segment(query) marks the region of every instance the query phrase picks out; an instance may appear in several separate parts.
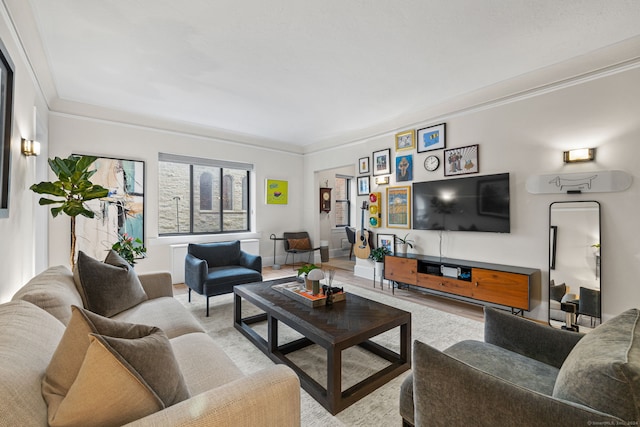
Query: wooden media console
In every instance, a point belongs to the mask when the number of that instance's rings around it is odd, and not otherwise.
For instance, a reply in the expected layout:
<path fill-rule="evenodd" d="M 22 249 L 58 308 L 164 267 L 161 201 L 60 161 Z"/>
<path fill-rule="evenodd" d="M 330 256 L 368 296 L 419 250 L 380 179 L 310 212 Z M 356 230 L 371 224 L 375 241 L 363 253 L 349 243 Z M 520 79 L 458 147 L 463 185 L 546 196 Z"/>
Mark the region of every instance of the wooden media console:
<path fill-rule="evenodd" d="M 541 283 L 541 273 L 539 269 L 512 266 L 443 258 L 414 254 L 406 255 L 386 255 L 384 261 L 384 279 L 425 289 L 436 291 L 444 296 L 451 296 L 509 307 L 513 310 L 530 311 L 531 306 L 532 294 L 539 295 Z"/>

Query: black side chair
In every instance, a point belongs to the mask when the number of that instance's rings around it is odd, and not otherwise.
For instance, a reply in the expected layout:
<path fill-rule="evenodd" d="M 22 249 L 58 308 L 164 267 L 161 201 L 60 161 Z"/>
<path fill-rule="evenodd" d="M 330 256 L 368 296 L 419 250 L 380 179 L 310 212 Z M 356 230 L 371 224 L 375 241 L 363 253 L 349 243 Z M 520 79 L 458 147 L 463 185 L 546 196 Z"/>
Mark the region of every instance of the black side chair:
<path fill-rule="evenodd" d="M 187 254 L 185 258 L 185 283 L 189 287 L 187 300 L 191 301 L 191 289 L 200 294 L 206 296 L 206 316 L 209 317 L 209 297 L 233 292 L 233 285 L 236 285 L 262 281 L 262 261 L 260 256 L 248 254 L 240 249 L 240 240 L 229 242 L 212 243 L 202 244 L 189 244 Z"/>
<path fill-rule="evenodd" d="M 351 228 L 352 227 L 345 226 L 345 229 L 350 246 L 349 261 L 352 258 L 354 245 L 356 241 L 356 234 L 355 229 Z"/>
<path fill-rule="evenodd" d="M 580 287 L 580 296 L 578 306 L 577 315 L 589 316 L 591 328 L 595 326 L 597 320 L 601 318 L 600 305 L 600 290 Z"/>
<path fill-rule="evenodd" d="M 314 251 L 320 250 L 320 247 L 313 248 L 308 232 L 283 232 L 285 253 L 286 252 L 285 264 L 287 265 L 288 257 L 291 253 L 293 261 L 293 267 L 295 270 L 295 254 L 307 254 L 307 262 L 308 264 Z"/>

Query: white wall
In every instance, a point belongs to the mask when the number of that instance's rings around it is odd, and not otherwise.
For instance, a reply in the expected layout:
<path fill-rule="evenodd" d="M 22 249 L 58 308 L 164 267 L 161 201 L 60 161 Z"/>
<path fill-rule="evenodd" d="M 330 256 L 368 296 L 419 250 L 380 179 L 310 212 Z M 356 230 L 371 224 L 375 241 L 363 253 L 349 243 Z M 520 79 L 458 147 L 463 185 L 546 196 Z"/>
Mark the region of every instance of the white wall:
<path fill-rule="evenodd" d="M 511 234 L 444 232 L 440 243 L 440 232 L 411 230 L 411 237 L 416 240 L 415 252 L 430 255 L 441 255 L 447 257 L 536 268 L 542 271 L 542 301 L 535 301 L 530 317 L 547 319 L 548 277 L 548 211 L 550 202 L 566 200 L 598 200 L 602 205 L 602 292 L 603 314 L 605 319 L 630 307 L 640 307 L 640 293 L 636 290 L 640 274 L 640 222 L 637 217 L 640 200 L 640 186 L 638 162 L 640 154 L 640 70 L 637 68 L 502 105 L 480 109 L 421 124 L 430 125 L 443 121 L 447 123 L 446 146 L 450 148 L 479 144 L 479 174 L 511 172 Z M 526 179 L 532 175 L 560 172 L 577 172 L 620 169 L 633 174 L 634 182 L 629 190 L 616 193 L 594 193 L 583 195 L 530 195 L 525 188 Z M 311 189 L 314 171 L 344 164 L 346 158 L 356 165 L 359 158 L 388 147 L 394 152 L 394 132 L 379 137 L 344 144 L 341 148 L 316 152 L 305 156 L 305 206 L 312 205 Z M 562 150 L 597 146 L 596 162 L 566 165 L 562 161 Z M 427 154 L 414 152 L 414 182 L 444 178 L 442 165 L 435 173 L 427 172 L 422 165 Z M 304 211 L 305 226 L 311 229 L 317 222 L 311 212 Z M 407 230 L 381 228 L 375 231 L 404 235 Z M 372 183 L 371 191 L 381 191 L 386 202 L 385 187 Z M 434 152 L 442 159 L 443 151 Z"/>
<path fill-rule="evenodd" d="M 43 176 L 46 166 L 47 128 L 47 110 L 46 105 L 21 50 L 16 42 L 16 36 L 10 25 L 4 7 L 0 7 L 0 38 L 6 47 L 14 66 L 13 119 L 11 125 L 11 155 L 9 202 L 9 218 L 0 218 L 0 271 L 2 275 L 0 282 L 0 303 L 9 300 L 18 288 L 34 275 L 36 266 L 34 261 L 38 255 L 42 258 L 45 254 L 40 249 L 46 246 L 46 230 L 34 226 L 38 221 L 38 214 L 34 208 L 38 198 L 27 188 Z M 32 139 L 36 138 L 43 143 L 43 155 L 38 158 L 23 156 L 20 151 L 21 137 Z M 37 133 L 34 119 L 38 122 Z"/>
<path fill-rule="evenodd" d="M 268 238 L 271 233 L 281 236 L 284 231 L 302 228 L 302 217 L 298 214 L 302 209 L 302 156 L 275 150 L 252 147 L 239 143 L 111 122 L 53 113 L 50 118 L 51 156 L 65 157 L 71 154 L 85 154 L 145 161 L 145 238 L 148 249 L 147 259 L 141 260 L 135 267 L 140 271 L 171 270 L 172 260 L 170 244 L 252 238 L 258 238 L 264 265 L 271 265 L 273 261 L 273 242 Z M 253 163 L 255 166 L 254 192 L 251 201 L 256 218 L 255 233 L 241 233 L 187 237 L 159 237 L 157 212 L 158 194 L 158 152 Z M 49 265 L 68 264 L 70 224 L 69 218 L 49 219 L 50 236 L 49 253 Z M 281 179 L 289 182 L 289 205 L 265 205 L 265 178 Z M 282 245 L 280 241 L 277 253 L 284 260 Z"/>

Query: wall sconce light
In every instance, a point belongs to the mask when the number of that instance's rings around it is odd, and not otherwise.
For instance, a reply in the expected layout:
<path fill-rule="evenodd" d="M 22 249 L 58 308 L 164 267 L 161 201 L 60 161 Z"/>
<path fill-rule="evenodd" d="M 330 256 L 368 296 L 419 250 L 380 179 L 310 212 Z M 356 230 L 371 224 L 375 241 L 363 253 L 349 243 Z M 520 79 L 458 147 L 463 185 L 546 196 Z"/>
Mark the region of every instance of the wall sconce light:
<path fill-rule="evenodd" d="M 23 137 L 22 142 L 22 153 L 26 156 L 38 156 L 40 153 L 40 143 L 36 141 L 25 139 Z"/>
<path fill-rule="evenodd" d="M 595 148 L 585 148 L 583 149 L 576 149 L 563 152 L 564 162 L 567 163 L 593 161 L 595 157 Z"/>
<path fill-rule="evenodd" d="M 389 184 L 389 176 L 378 176 L 377 178 L 376 176 L 376 181 L 375 181 L 377 185 L 388 184 Z"/>

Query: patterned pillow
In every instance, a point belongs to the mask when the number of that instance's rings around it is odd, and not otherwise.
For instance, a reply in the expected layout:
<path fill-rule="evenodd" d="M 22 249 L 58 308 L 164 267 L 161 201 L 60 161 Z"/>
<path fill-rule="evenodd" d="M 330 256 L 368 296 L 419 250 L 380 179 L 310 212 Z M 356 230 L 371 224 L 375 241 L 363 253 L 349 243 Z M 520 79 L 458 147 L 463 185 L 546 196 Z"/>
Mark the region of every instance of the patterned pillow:
<path fill-rule="evenodd" d="M 309 238 L 305 238 L 301 239 L 288 239 L 289 249 L 304 250 L 308 250 L 312 249 L 311 244 Z"/>
<path fill-rule="evenodd" d="M 46 371 L 42 385 L 42 392 L 48 407 L 48 421 L 51 426 L 68 425 L 87 425 L 90 419 L 92 425 L 121 425 L 135 420 L 189 398 L 189 393 L 166 335 L 158 328 L 115 321 L 74 306 L 71 319 Z"/>
<path fill-rule="evenodd" d="M 83 301 L 85 308 L 106 317 L 111 317 L 136 305 L 148 299 L 139 279 L 131 266 L 114 251 L 110 250 L 104 262 L 94 259 L 80 250 L 74 274 L 74 281 Z"/>

